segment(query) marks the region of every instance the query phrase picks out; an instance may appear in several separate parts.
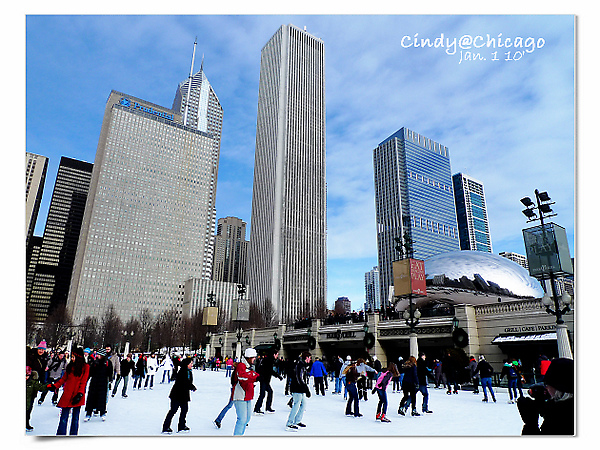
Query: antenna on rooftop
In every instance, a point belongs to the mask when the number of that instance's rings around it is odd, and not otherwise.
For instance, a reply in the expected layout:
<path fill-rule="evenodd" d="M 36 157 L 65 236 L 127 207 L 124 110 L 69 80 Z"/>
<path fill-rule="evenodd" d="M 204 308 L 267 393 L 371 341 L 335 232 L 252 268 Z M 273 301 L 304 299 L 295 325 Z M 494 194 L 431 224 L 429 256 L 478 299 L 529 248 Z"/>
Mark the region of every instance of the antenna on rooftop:
<path fill-rule="evenodd" d="M 195 55 L 197 42 L 197 36 L 195 39 L 192 58 L 191 65 L 190 73 L 188 81 L 188 86 L 185 106 L 184 111 L 183 120 L 183 124 L 187 126 L 187 118 L 189 106 L 190 97 L 192 80 L 193 76 L 193 71 Z"/>

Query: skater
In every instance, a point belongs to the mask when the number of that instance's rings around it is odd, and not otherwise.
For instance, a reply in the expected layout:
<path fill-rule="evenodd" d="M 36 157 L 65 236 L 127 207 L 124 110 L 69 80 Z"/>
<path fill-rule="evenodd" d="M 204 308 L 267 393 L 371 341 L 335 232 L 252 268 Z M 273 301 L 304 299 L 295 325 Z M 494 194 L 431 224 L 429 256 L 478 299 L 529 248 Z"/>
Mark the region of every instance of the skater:
<path fill-rule="evenodd" d="M 172 430 L 170 426 L 173 418 L 178 409 L 180 409 L 178 424 L 178 432 L 189 432 L 189 428 L 186 424 L 186 418 L 188 410 L 188 404 L 190 400 L 190 391 L 196 392 L 196 388 L 193 383 L 193 376 L 192 372 L 193 360 L 190 358 L 185 358 L 182 362 L 175 381 L 169 395 L 170 401 L 170 409 L 167 414 L 163 423 L 162 433 L 171 434 Z"/>
<path fill-rule="evenodd" d="M 35 398 L 38 392 L 47 392 L 48 389 L 45 383 L 40 382 L 38 378 L 38 372 L 33 370 L 32 370 L 30 366 L 26 366 L 26 431 L 32 431 L 33 429 L 30 423 L 31 414 Z"/>
<path fill-rule="evenodd" d="M 108 388 L 113 372 L 112 365 L 106 358 L 106 349 L 101 349 L 97 351 L 97 358 L 90 363 L 89 374 L 90 382 L 88 392 L 88 396 L 86 404 L 86 416 L 84 421 L 89 421 L 94 412 L 100 415 L 104 422 L 106 419 L 106 412 Z"/>
<path fill-rule="evenodd" d="M 146 364 L 147 374 L 144 389 L 153 389 L 154 378 L 156 371 L 157 373 L 158 365 L 157 359 L 155 353 L 153 353 L 146 359 Z"/>
<path fill-rule="evenodd" d="M 574 360 L 565 358 L 557 358 L 552 361 L 545 374 L 543 385 L 535 385 L 530 388 L 529 392 L 532 397 L 520 397 L 517 401 L 517 406 L 524 424 L 521 435 L 574 435 L 575 431 L 574 424 Z M 542 425 L 538 425 L 540 415 L 544 419 Z"/>
<path fill-rule="evenodd" d="M 171 383 L 171 375 L 173 368 L 173 362 L 167 352 L 165 357 L 161 363 L 160 362 L 159 368 L 162 368 L 163 372 L 163 374 L 161 384 L 165 384 L 165 376 L 167 379 L 167 383 Z"/>
<path fill-rule="evenodd" d="M 416 410 L 416 393 L 418 386 L 417 362 L 415 356 L 410 356 L 406 363 L 404 365 L 404 375 L 402 383 L 402 389 L 404 394 L 399 405 L 398 414 L 403 415 L 404 416 L 410 403 L 412 416 L 421 416 Z"/>
<path fill-rule="evenodd" d="M 226 367 L 225 377 L 231 377 L 233 370 L 233 359 L 230 357 L 226 357 L 226 363 L 225 361 Z"/>
<path fill-rule="evenodd" d="M 342 365 L 340 369 L 340 372 L 341 384 L 344 389 L 344 400 L 346 400 L 348 395 L 347 388 L 347 383 L 345 374 L 346 370 L 352 363 L 351 357 L 352 356 L 348 355 Z"/>
<path fill-rule="evenodd" d="M 514 360 L 512 363 L 513 366 L 517 375 L 516 386 L 517 389 L 519 393 L 519 398 L 523 397 L 523 393 L 522 388 L 523 388 L 523 384 L 525 381 L 524 377 L 522 373 L 522 365 L 520 360 Z"/>
<path fill-rule="evenodd" d="M 448 351 L 445 356 L 442 360 L 442 372 L 445 379 L 445 383 L 447 386 L 447 394 L 451 396 L 453 387 L 453 394 L 458 394 L 458 386 L 456 378 L 456 370 L 455 363 L 451 355 L 450 351 Z"/>
<path fill-rule="evenodd" d="M 476 370 L 478 364 L 474 356 L 470 356 L 470 359 L 469 364 L 467 368 L 469 369 L 470 373 L 471 380 L 473 384 L 473 394 L 478 394 L 479 392 L 479 374 Z"/>
<path fill-rule="evenodd" d="M 425 353 L 421 352 L 417 364 L 418 390 L 423 396 L 422 409 L 422 413 L 427 414 L 434 413 L 428 407 L 428 401 L 429 397 L 428 392 L 428 382 L 427 378 L 431 371 L 427 364 L 426 359 Z"/>
<path fill-rule="evenodd" d="M 272 409 L 273 391 L 270 385 L 271 377 L 274 376 L 281 380 L 283 378 L 275 371 L 274 364 L 275 366 L 275 361 L 278 357 L 278 352 L 276 352 L 267 354 L 261 361 L 256 370 L 259 375 L 258 379 L 260 387 L 260 392 L 254 408 L 254 415 L 263 415 L 264 413 L 261 409 L 266 393 L 266 401 L 265 408 L 266 412 L 271 413 L 276 412 Z"/>
<path fill-rule="evenodd" d="M 51 360 L 48 365 L 48 378 L 47 383 L 53 383 L 59 380 L 63 375 L 66 368 L 68 362 L 65 358 L 65 353 L 63 350 L 59 350 L 56 354 Z M 58 399 L 58 391 L 55 391 L 52 397 L 52 404 L 56 406 Z M 42 404 L 45 398 L 48 391 L 47 390 L 42 393 L 40 397 L 38 404 Z"/>
<path fill-rule="evenodd" d="M 232 399 L 236 410 L 237 418 L 233 435 L 243 435 L 245 431 L 246 426 L 249 422 L 251 417 L 251 404 L 254 394 L 254 383 L 260 375 L 252 369 L 257 353 L 254 348 L 247 348 L 241 360 L 237 365 L 232 377 Z"/>
<path fill-rule="evenodd" d="M 434 359 L 434 366 L 433 371 L 435 383 L 435 389 L 439 389 L 440 385 L 440 384 L 445 387 L 443 383 L 442 371 L 442 367 L 441 363 L 438 359 Z"/>
<path fill-rule="evenodd" d="M 36 372 L 38 376 L 38 381 L 45 384 L 48 363 L 49 357 L 46 351 L 46 341 L 42 340 L 37 347 L 30 350 L 29 351 L 26 358 L 26 365 L 31 367 L 32 371 Z M 34 397 L 37 396 L 37 391 Z"/>
<path fill-rule="evenodd" d="M 338 355 L 334 359 L 332 363 L 332 373 L 334 377 L 334 390 L 331 394 L 338 395 L 342 393 L 342 381 L 340 372 L 344 362 L 343 362 L 342 358 Z"/>
<path fill-rule="evenodd" d="M 496 399 L 492 387 L 492 376 L 494 372 L 492 367 L 485 359 L 484 355 L 480 355 L 478 364 L 475 370 L 475 373 L 480 375 L 481 379 L 481 384 L 484 397 L 482 400 L 484 402 L 488 402 L 487 391 L 485 390 L 489 389 L 492 400 L 496 403 Z"/>
<path fill-rule="evenodd" d="M 502 370 L 500 376 L 500 380 L 506 376 L 508 383 L 509 400 L 508 401 L 509 404 L 515 404 L 517 397 L 517 372 L 513 364 L 509 360 L 505 359 L 504 361 Z"/>
<path fill-rule="evenodd" d="M 286 431 L 292 431 L 296 432 L 300 428 L 307 427 L 301 422 L 306 405 L 306 399 L 311 397 L 309 388 L 305 380 L 308 366 L 311 360 L 311 354 L 307 351 L 303 351 L 295 365 L 290 384 L 290 391 L 292 395 L 292 407 L 286 423 Z"/>
<path fill-rule="evenodd" d="M 110 345 L 105 346 L 106 354 L 106 358 L 109 360 L 113 367 L 113 373 L 111 379 L 111 383 L 109 383 L 109 393 L 111 390 L 111 385 L 113 380 L 115 384 L 118 384 L 121 378 L 120 358 L 117 352 L 113 352 Z"/>
<path fill-rule="evenodd" d="M 359 411 L 359 398 L 357 389 L 356 384 L 359 375 L 356 369 L 356 364 L 351 363 L 342 372 L 345 377 L 346 385 L 346 389 L 348 394 L 348 398 L 345 412 L 346 416 L 358 417 L 362 417 Z"/>
<path fill-rule="evenodd" d="M 325 397 L 324 378 L 328 375 L 324 365 L 319 358 L 315 358 L 315 360 L 312 365 L 310 370 L 309 375 L 313 377 L 314 379 L 315 394 L 319 396 L 319 391 Z"/>
<path fill-rule="evenodd" d="M 359 375 L 357 382 L 358 395 L 360 400 L 364 399 L 364 401 L 368 401 L 367 394 L 367 372 L 376 373 L 375 369 L 366 364 L 364 359 L 358 358 L 356 366 L 356 369 Z"/>
<path fill-rule="evenodd" d="M 128 397 L 126 393 L 127 391 L 129 376 L 134 373 L 135 368 L 135 364 L 132 359 L 132 354 L 128 353 L 126 357 L 119 362 L 120 368 L 120 374 L 115 383 L 114 388 L 112 393 L 112 397 L 114 397 L 116 393 L 119 384 L 122 379 L 123 381 L 122 398 L 126 398 Z"/>
<path fill-rule="evenodd" d="M 85 403 L 85 395 L 86 387 L 89 375 L 89 365 L 85 362 L 83 349 L 77 347 L 72 351 L 71 360 L 67 366 L 63 377 L 55 383 L 49 385 L 49 388 L 57 392 L 62 385 L 63 392 L 57 405 L 61 410 L 59 422 L 56 435 L 66 435 L 69 416 L 71 412 L 71 424 L 69 430 L 69 435 L 77 435 L 81 408 Z"/>
<path fill-rule="evenodd" d="M 146 361 L 143 354 L 140 353 L 137 360 L 135 365 L 133 389 L 141 389 L 142 385 L 142 381 L 145 377 L 146 373 Z"/>
<path fill-rule="evenodd" d="M 387 423 L 391 422 L 386 416 L 388 403 L 387 398 L 386 390 L 389 383 L 392 378 L 399 375 L 396 365 L 392 362 L 390 362 L 386 371 L 380 374 L 376 382 L 373 392 L 378 394 L 379 400 L 377 407 L 376 420 L 380 420 L 382 422 Z"/>

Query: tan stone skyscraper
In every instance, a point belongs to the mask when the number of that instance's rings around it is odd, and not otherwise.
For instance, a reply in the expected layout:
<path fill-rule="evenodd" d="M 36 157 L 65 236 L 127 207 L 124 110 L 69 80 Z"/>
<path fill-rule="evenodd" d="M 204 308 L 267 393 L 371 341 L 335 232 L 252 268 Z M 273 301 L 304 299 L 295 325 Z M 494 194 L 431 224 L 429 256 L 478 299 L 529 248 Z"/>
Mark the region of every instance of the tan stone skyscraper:
<path fill-rule="evenodd" d="M 287 323 L 306 316 L 316 317 L 324 313 L 326 306 L 326 189 L 325 162 L 325 67 L 324 44 L 322 40 L 292 25 L 282 25 L 262 49 L 259 91 L 255 161 L 248 276 L 248 295 L 254 307 L 267 323 Z"/>

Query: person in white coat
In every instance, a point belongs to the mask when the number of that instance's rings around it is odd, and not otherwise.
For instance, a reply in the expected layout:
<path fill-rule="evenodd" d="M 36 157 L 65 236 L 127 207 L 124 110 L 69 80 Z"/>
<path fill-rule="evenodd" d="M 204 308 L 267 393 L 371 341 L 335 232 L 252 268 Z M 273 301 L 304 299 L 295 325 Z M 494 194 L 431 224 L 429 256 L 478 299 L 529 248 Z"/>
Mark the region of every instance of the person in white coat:
<path fill-rule="evenodd" d="M 155 354 L 153 353 L 146 359 L 147 369 L 147 374 L 144 389 L 148 388 L 153 389 L 154 376 L 158 369 L 158 362 Z"/>
<path fill-rule="evenodd" d="M 172 361 L 168 353 L 158 367 L 163 369 L 163 374 L 161 384 L 165 382 L 165 375 L 167 378 L 167 382 L 170 383 L 171 379 L 171 374 L 174 366 Z"/>

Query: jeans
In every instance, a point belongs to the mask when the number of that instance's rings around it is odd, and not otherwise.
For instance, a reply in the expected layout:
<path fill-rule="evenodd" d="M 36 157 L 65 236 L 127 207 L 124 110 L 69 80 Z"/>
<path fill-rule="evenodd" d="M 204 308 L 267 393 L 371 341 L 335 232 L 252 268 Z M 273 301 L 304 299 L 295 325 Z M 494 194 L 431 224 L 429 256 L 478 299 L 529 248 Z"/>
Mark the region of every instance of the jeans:
<path fill-rule="evenodd" d="M 508 389 L 510 400 L 512 400 L 517 398 L 517 388 L 516 390 L 517 384 L 517 380 L 516 378 L 514 379 L 508 379 Z"/>
<path fill-rule="evenodd" d="M 344 399 L 348 398 L 347 397 L 348 390 L 346 381 L 346 377 L 344 376 L 342 376 L 341 379 L 342 386 L 344 387 Z M 340 391 L 341 393 L 341 390 Z"/>
<path fill-rule="evenodd" d="M 270 385 L 270 383 L 266 382 L 260 382 L 260 393 L 255 405 L 254 410 L 256 412 L 260 411 L 262 406 L 263 401 L 265 397 L 265 393 L 267 394 L 266 405 L 265 403 L 266 410 L 271 410 L 272 408 L 273 391 Z"/>
<path fill-rule="evenodd" d="M 228 403 L 222 410 L 217 417 L 215 421 L 215 422 L 220 423 L 221 423 L 226 414 L 233 405 L 233 400 L 230 400 Z"/>
<path fill-rule="evenodd" d="M 244 434 L 246 426 L 250 422 L 252 408 L 251 405 L 251 401 L 235 400 L 233 403 L 236 410 L 237 418 L 234 429 L 233 436 L 240 436 Z"/>
<path fill-rule="evenodd" d="M 126 394 L 127 389 L 128 385 L 129 375 L 124 376 L 118 375 L 115 384 L 112 394 L 115 395 L 118 388 L 118 386 L 121 380 L 123 380 L 123 383 L 122 396 L 125 396 Z"/>
<path fill-rule="evenodd" d="M 342 380 L 340 377 L 336 377 L 335 380 L 335 387 L 334 392 L 340 394 L 341 394 L 342 390 Z"/>
<path fill-rule="evenodd" d="M 144 377 L 143 375 L 134 375 L 134 380 L 133 389 L 137 388 L 140 389 L 142 385 L 142 381 Z"/>
<path fill-rule="evenodd" d="M 387 411 L 387 407 L 388 403 L 387 398 L 387 394 L 385 390 L 378 388 L 376 389 L 379 399 L 379 400 L 377 408 L 377 414 L 383 413 L 383 415 L 385 415 Z"/>
<path fill-rule="evenodd" d="M 186 401 L 181 402 L 171 399 L 171 406 L 164 421 L 163 426 L 163 430 L 170 428 L 171 422 L 174 416 L 178 409 L 180 409 L 179 419 L 178 424 L 178 431 L 182 430 L 186 425 L 186 418 L 188 410 L 188 402 Z"/>
<path fill-rule="evenodd" d="M 71 424 L 69 432 L 69 435 L 78 435 L 78 428 L 80 412 L 81 407 L 79 406 L 77 407 L 65 407 L 61 408 L 61 411 L 58 428 L 56 434 L 57 435 L 66 435 L 69 414 L 72 410 Z"/>
<path fill-rule="evenodd" d="M 495 399 L 494 393 L 492 387 L 492 378 L 490 377 L 482 377 L 481 380 L 481 384 L 484 396 L 484 399 L 487 399 L 487 395 L 486 388 L 489 389 L 492 399 L 496 400 Z"/>
<path fill-rule="evenodd" d="M 354 414 L 354 416 L 359 416 L 359 400 L 357 388 L 355 382 L 351 382 L 347 384 L 348 399 L 346 407 L 346 415 Z M 354 406 L 354 411 L 352 414 L 352 403 Z"/>
<path fill-rule="evenodd" d="M 423 397 L 422 410 L 424 412 L 428 410 L 428 396 L 429 398 L 427 384 L 423 385 L 419 385 L 418 391 L 422 394 Z"/>
<path fill-rule="evenodd" d="M 163 375 L 161 383 L 164 383 L 165 381 L 165 375 L 167 378 L 167 382 L 170 383 L 171 379 L 171 371 L 170 369 L 166 369 L 164 370 L 163 371 Z"/>
<path fill-rule="evenodd" d="M 232 373 L 233 369 L 233 366 L 229 365 L 226 366 L 226 371 L 225 375 L 226 377 L 230 377 Z"/>
<path fill-rule="evenodd" d="M 293 404 L 286 424 L 288 426 L 292 425 L 296 425 L 301 422 L 306 405 L 306 394 L 293 392 L 292 397 Z"/>

